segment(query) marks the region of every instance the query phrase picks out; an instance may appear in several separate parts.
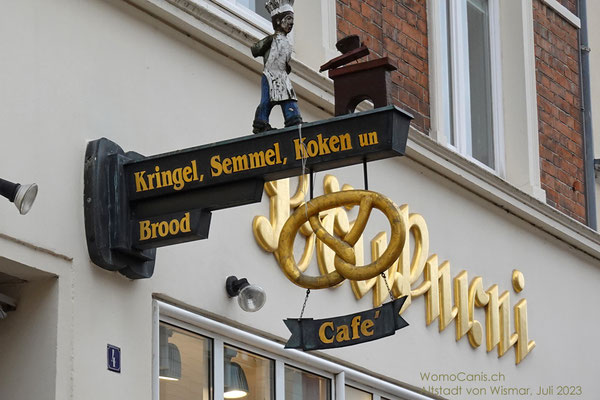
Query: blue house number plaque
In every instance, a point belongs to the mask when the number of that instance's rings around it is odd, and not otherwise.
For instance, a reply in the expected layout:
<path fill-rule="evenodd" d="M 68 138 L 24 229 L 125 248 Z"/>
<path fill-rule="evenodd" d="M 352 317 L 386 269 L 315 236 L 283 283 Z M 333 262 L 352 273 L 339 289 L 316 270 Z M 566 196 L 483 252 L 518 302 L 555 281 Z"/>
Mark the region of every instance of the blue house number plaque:
<path fill-rule="evenodd" d="M 108 370 L 119 373 L 121 372 L 121 348 L 108 344 L 107 347 L 107 366 Z"/>

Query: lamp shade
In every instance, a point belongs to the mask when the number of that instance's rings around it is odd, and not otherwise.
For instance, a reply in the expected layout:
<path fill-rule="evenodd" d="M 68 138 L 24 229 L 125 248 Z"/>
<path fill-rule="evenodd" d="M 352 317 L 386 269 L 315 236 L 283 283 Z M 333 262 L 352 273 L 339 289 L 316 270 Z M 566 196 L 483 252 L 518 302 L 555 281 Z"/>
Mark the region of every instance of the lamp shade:
<path fill-rule="evenodd" d="M 181 377 L 181 356 L 178 347 L 174 344 L 168 342 L 168 337 L 172 334 L 171 330 L 161 325 L 159 329 L 160 353 L 159 362 L 160 366 L 159 373 L 159 378 L 165 380 L 178 381 Z"/>
<path fill-rule="evenodd" d="M 167 347 L 168 349 L 166 356 L 161 353 L 161 366 L 159 375 L 159 379 L 176 381 L 181 378 L 181 358 L 179 350 L 175 344 L 169 343 Z"/>
<path fill-rule="evenodd" d="M 28 213 L 38 193 L 38 186 L 34 184 L 23 185 L 0 179 L 0 194 L 11 202 L 13 202 L 21 214 L 23 215 Z"/>
<path fill-rule="evenodd" d="M 34 202 L 38 192 L 38 186 L 34 183 L 35 184 L 24 185 L 20 185 L 17 191 L 14 202 L 19 211 L 21 215 L 27 214 L 31 208 Z"/>
<path fill-rule="evenodd" d="M 256 285 L 251 284 L 241 289 L 238 298 L 238 303 L 241 308 L 245 311 L 249 312 L 253 312 L 257 311 L 262 308 L 266 301 L 266 294 L 264 290 L 260 287 Z"/>
<path fill-rule="evenodd" d="M 230 298 L 231 297 L 238 297 L 238 304 L 244 311 L 251 312 L 255 312 L 262 308 L 266 301 L 266 292 L 260 287 L 254 284 L 250 284 L 246 278 L 239 279 L 235 276 L 229 276 L 226 281 L 226 290 Z"/>
<path fill-rule="evenodd" d="M 249 389 L 245 374 L 241 366 L 235 362 L 226 361 L 224 371 L 224 398 L 231 399 L 241 398 L 247 396 Z"/>

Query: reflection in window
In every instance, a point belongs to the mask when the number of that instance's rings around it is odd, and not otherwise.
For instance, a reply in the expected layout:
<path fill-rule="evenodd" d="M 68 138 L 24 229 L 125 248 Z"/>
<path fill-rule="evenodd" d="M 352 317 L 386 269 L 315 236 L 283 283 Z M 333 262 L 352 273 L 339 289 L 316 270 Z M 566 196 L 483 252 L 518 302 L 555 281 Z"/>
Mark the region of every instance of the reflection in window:
<path fill-rule="evenodd" d="M 210 400 L 211 396 L 211 364 L 212 340 L 190 332 L 160 322 L 159 331 L 160 357 L 160 400 L 185 400 L 189 399 Z"/>
<path fill-rule="evenodd" d="M 445 127 L 449 141 L 452 146 L 456 146 L 455 134 L 453 130 L 454 122 L 454 115 L 453 92 L 451 81 L 452 71 L 452 61 L 451 56 L 452 52 L 451 39 L 452 35 L 451 30 L 452 25 L 450 9 L 450 0 L 446 0 L 445 11 L 446 17 L 442 22 L 445 26 L 446 33 L 447 37 L 445 49 L 444 48 L 445 53 L 444 57 L 446 58 L 446 72 L 450 78 L 444 80 L 444 90 L 446 97 L 447 95 L 446 101 L 448 105 L 448 112 L 445 113 L 444 118 L 446 119 L 445 123 Z"/>
<path fill-rule="evenodd" d="M 469 54 L 469 73 L 470 83 L 472 156 L 483 163 L 494 169 L 494 154 L 492 108 L 492 90 L 490 56 L 489 21 L 488 0 L 468 0 L 467 7 Z"/>
<path fill-rule="evenodd" d="M 231 346 L 225 345 L 224 350 L 224 394 L 226 399 L 241 398 L 245 400 L 274 400 L 274 361 L 245 351 Z"/>
<path fill-rule="evenodd" d="M 329 400 L 331 391 L 331 383 L 329 379 L 294 368 L 286 365 L 285 370 L 285 400 Z"/>
<path fill-rule="evenodd" d="M 439 52 L 445 62 L 440 64 L 439 68 L 444 77 L 440 86 L 440 94 L 444 100 L 440 113 L 441 128 L 445 133 L 449 145 L 459 152 L 472 158 L 493 169 L 499 170 L 501 161 L 496 159 L 501 132 L 495 131 L 498 127 L 494 124 L 501 112 L 499 105 L 494 103 L 497 94 L 492 75 L 499 69 L 496 51 L 499 44 L 496 40 L 492 40 L 491 27 L 498 18 L 490 3 L 498 0 L 447 0 L 440 3 L 442 41 Z"/>
<path fill-rule="evenodd" d="M 372 394 L 355 388 L 350 386 L 345 386 L 345 399 L 348 400 L 372 400 L 373 397 Z"/>

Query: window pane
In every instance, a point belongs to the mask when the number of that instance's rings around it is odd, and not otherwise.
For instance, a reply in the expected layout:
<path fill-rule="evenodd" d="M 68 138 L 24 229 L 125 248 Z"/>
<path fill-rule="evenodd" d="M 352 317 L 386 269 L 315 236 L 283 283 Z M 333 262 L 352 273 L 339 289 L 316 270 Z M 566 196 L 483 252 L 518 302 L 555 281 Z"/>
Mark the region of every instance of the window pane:
<path fill-rule="evenodd" d="M 455 135 L 453 125 L 454 127 L 454 105 L 453 100 L 452 77 L 452 50 L 451 45 L 452 35 L 451 31 L 452 23 L 450 16 L 451 12 L 451 8 L 450 0 L 446 0 L 445 8 L 446 20 L 445 18 L 446 28 L 446 50 L 447 54 L 446 61 L 447 61 L 446 65 L 448 73 L 445 81 L 447 97 L 446 101 L 448 105 L 448 111 L 447 120 L 445 124 L 446 126 L 448 138 L 451 145 L 456 146 Z"/>
<path fill-rule="evenodd" d="M 211 390 L 212 341 L 204 337 L 160 322 L 159 331 L 160 353 L 160 400 L 185 400 L 189 399 L 210 400 Z"/>
<path fill-rule="evenodd" d="M 285 370 L 285 400 L 329 400 L 331 391 L 330 380 L 326 378 L 297 369 L 286 365 Z"/>
<path fill-rule="evenodd" d="M 224 370 L 225 398 L 242 398 L 245 400 L 274 400 L 274 361 L 245 351 L 231 346 L 225 345 L 224 350 Z"/>
<path fill-rule="evenodd" d="M 271 20 L 270 15 L 265 8 L 266 0 L 239 0 L 235 1 L 238 5 L 243 6 L 257 13 L 257 14 L 270 21 Z"/>
<path fill-rule="evenodd" d="M 467 0 L 469 51 L 470 94 L 471 106 L 471 131 L 472 157 L 494 169 L 494 144 L 493 139 L 492 116 L 491 72 L 490 59 L 489 22 L 488 0 Z"/>
<path fill-rule="evenodd" d="M 345 399 L 348 400 L 372 400 L 372 394 L 363 391 L 352 387 L 350 386 L 345 386 Z"/>

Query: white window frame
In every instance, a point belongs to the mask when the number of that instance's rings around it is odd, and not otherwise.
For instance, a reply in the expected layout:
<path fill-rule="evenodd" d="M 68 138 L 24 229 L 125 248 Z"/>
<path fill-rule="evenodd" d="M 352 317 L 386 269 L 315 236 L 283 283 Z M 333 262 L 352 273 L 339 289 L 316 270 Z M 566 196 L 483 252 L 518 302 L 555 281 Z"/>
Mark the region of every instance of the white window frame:
<path fill-rule="evenodd" d="M 164 322 L 190 331 L 211 339 L 213 343 L 213 399 L 223 398 L 223 376 L 222 367 L 224 358 L 223 349 L 223 344 L 229 344 L 270 359 L 275 360 L 275 400 L 281 400 L 285 399 L 285 377 L 284 370 L 286 364 L 324 377 L 331 380 L 331 400 L 344 400 L 344 387 L 348 382 L 352 386 L 363 388 L 379 398 L 383 395 L 391 399 L 420 400 L 433 400 L 433 398 L 409 390 L 347 367 L 298 350 L 287 349 L 281 344 L 172 305 L 158 300 L 153 300 L 153 339 L 152 358 L 153 400 L 159 400 L 160 391 L 159 374 L 159 323 Z"/>
<path fill-rule="evenodd" d="M 498 67 L 493 77 L 494 86 L 498 89 L 494 96 L 494 103 L 497 108 L 492 111 L 497 119 L 495 129 L 503 133 L 496 136 L 497 144 L 496 149 L 500 152 L 496 163 L 497 169 L 492 172 L 526 194 L 545 203 L 545 192 L 541 188 L 540 171 L 536 79 L 532 0 L 508 1 L 490 0 L 491 13 L 498 14 L 492 18 L 494 23 L 490 35 L 494 42 L 500 42 L 500 47 L 495 48 L 492 57 L 498 58 L 501 52 L 501 61 L 493 63 Z M 428 18 L 430 73 L 431 137 L 440 145 L 452 150 L 457 157 L 452 161 L 465 166 L 464 159 L 469 161 L 468 169 L 481 179 L 489 179 L 491 169 L 449 145 L 450 124 L 449 111 L 448 67 L 447 34 L 445 1 L 435 0 L 427 0 Z M 457 131 L 465 131 L 464 126 L 459 126 Z"/>
<path fill-rule="evenodd" d="M 255 12 L 239 4 L 234 0 L 209 0 L 215 3 L 242 19 L 260 29 L 266 33 L 273 34 L 273 30 L 271 21 L 265 19 Z"/>
<path fill-rule="evenodd" d="M 448 89 L 451 85 L 452 105 L 442 101 L 438 103 L 438 117 L 444 121 L 437 126 L 437 136 L 442 138 L 441 142 L 479 166 L 502 177 L 505 175 L 504 158 L 502 92 L 502 82 L 499 16 L 499 7 L 498 0 L 488 0 L 489 8 L 489 22 L 490 54 L 492 97 L 492 133 L 494 148 L 494 169 L 472 157 L 470 96 L 469 59 L 467 15 L 467 0 L 450 1 L 450 10 L 446 9 L 446 1 L 440 1 L 434 8 L 432 17 L 438 19 L 439 23 L 434 33 L 438 35 L 437 40 L 441 43 L 438 47 L 438 53 L 433 59 L 439 66 L 438 78 L 441 86 L 441 95 L 445 98 L 451 98 Z M 450 41 L 450 55 L 445 44 Z M 451 71 L 447 70 L 449 58 L 451 63 Z M 450 135 L 454 135 L 454 146 L 451 140 Z M 447 29 L 448 19 L 452 25 Z"/>
<path fill-rule="evenodd" d="M 357 389 L 372 394 L 372 400 L 380 400 L 383 398 L 391 400 L 398 400 L 398 398 L 390 394 L 381 391 L 376 388 L 370 387 L 355 381 L 349 380 L 345 380 L 345 386 L 350 386 Z"/>

